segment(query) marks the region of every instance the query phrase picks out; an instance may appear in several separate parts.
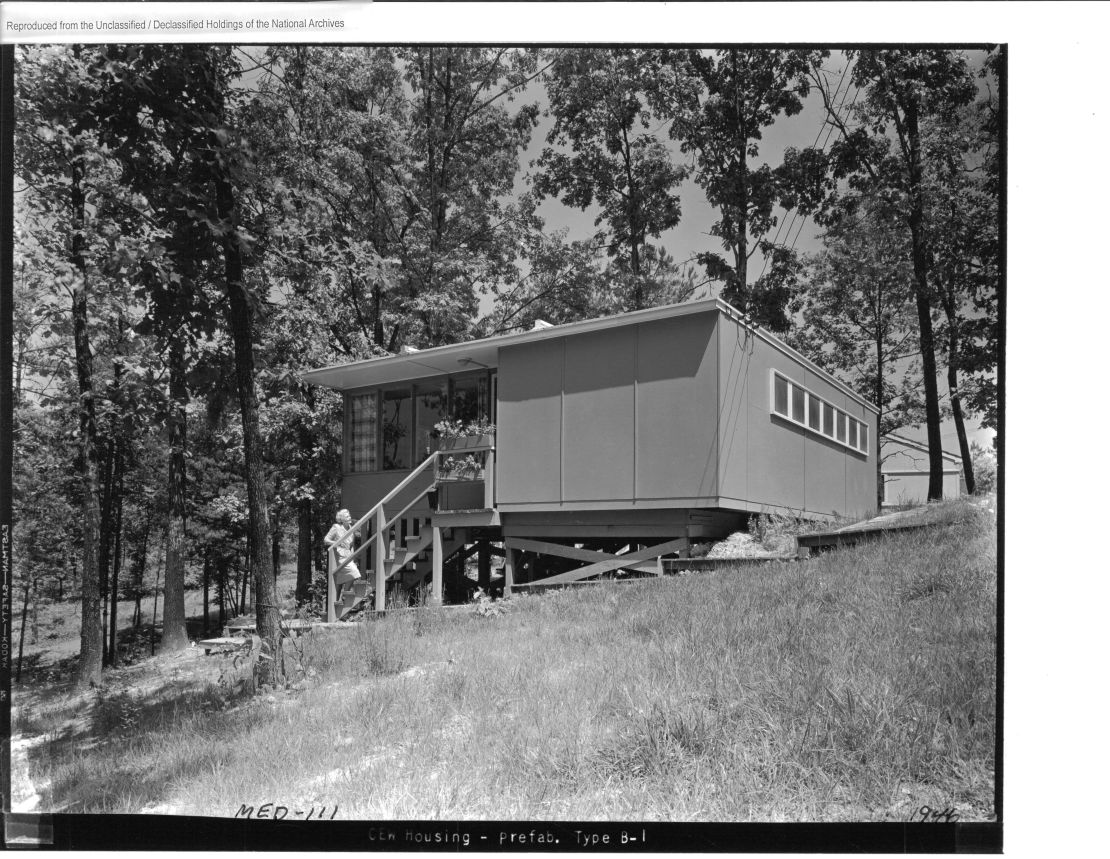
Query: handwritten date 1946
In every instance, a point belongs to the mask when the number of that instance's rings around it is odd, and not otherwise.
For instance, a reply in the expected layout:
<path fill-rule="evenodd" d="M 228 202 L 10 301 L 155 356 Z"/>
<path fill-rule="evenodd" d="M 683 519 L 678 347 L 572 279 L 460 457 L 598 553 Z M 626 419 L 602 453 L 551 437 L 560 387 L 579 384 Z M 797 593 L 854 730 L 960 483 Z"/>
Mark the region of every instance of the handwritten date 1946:
<path fill-rule="evenodd" d="M 910 821 L 935 823 L 933 822 L 943 822 L 948 823 L 955 822 L 959 819 L 959 815 L 954 808 L 949 807 L 942 809 L 933 808 L 927 805 L 923 805 L 912 813 L 910 817 Z"/>

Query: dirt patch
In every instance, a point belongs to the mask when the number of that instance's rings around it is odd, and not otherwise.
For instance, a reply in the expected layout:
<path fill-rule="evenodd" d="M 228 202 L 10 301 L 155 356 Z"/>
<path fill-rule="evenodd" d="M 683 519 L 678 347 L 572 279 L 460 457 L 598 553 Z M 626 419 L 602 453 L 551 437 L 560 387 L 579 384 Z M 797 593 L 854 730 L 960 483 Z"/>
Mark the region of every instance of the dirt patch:
<path fill-rule="evenodd" d="M 705 557 L 715 560 L 750 558 L 772 558 L 781 556 L 782 551 L 769 549 L 760 544 L 749 532 L 739 531 L 732 534 L 727 538 L 716 543 L 711 547 Z"/>

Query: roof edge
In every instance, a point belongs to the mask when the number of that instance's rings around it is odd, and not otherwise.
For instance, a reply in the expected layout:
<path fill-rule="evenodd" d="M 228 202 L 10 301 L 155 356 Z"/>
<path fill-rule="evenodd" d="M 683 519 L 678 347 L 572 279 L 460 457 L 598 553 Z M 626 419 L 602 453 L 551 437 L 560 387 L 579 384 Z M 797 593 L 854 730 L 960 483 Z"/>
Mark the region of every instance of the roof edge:
<path fill-rule="evenodd" d="M 802 364 L 806 369 L 819 375 L 827 382 L 846 394 L 858 404 L 878 415 L 880 411 L 876 405 L 855 391 L 845 383 L 837 379 L 810 359 L 761 326 L 750 321 L 734 307 L 718 297 L 716 301 L 721 312 L 728 316 L 774 348 Z"/>

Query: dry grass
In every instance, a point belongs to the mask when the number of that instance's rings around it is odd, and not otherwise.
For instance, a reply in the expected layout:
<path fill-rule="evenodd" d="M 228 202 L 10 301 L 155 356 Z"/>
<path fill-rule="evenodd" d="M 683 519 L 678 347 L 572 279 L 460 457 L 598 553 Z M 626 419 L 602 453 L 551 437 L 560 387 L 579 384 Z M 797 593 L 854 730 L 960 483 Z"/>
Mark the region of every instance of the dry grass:
<path fill-rule="evenodd" d="M 807 560 L 515 598 L 506 614 L 488 617 L 457 611 L 402 612 L 348 631 L 318 632 L 305 639 L 300 688 L 267 696 L 216 683 L 156 701 L 103 699 L 94 711 L 96 747 L 86 749 L 77 736 L 58 734 L 32 754 L 32 779 L 51 783 L 43 808 L 131 813 L 156 803 L 176 813 L 231 815 L 242 805 L 338 806 L 337 818 L 705 820 L 903 820 L 920 804 L 956 807 L 962 820 L 992 820 L 995 708 L 995 534 L 991 514 L 960 503 L 942 526 Z"/>

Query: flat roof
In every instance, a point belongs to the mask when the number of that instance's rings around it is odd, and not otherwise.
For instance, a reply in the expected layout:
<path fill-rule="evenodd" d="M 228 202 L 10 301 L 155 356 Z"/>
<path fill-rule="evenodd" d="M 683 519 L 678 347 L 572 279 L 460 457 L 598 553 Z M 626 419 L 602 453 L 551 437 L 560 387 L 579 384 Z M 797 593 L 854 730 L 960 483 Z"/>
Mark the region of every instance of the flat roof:
<path fill-rule="evenodd" d="M 498 367 L 498 351 L 503 347 L 611 329 L 623 326 L 710 312 L 723 313 L 781 352 L 798 361 L 862 405 L 878 413 L 875 406 L 772 334 L 747 322 L 735 308 L 717 297 L 673 304 L 599 318 L 568 323 L 511 334 L 505 334 L 415 351 L 329 366 L 301 373 L 302 378 L 311 383 L 344 391 L 390 383 L 465 372 L 471 370 Z"/>

